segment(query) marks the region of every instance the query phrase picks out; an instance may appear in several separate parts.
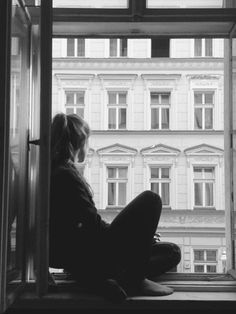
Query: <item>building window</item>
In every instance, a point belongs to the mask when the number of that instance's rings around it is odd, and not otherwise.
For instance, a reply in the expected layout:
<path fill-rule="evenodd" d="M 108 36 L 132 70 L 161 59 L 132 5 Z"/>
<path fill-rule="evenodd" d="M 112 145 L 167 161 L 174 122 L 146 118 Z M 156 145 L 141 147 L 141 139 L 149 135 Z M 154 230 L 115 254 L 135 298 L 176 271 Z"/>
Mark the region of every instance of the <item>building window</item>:
<path fill-rule="evenodd" d="M 84 91 L 67 91 L 65 92 L 66 98 L 65 108 L 66 110 L 66 114 L 76 114 L 84 118 L 85 97 L 85 95 Z"/>
<path fill-rule="evenodd" d="M 127 57 L 127 38 L 117 39 L 118 38 L 113 38 L 111 39 L 110 40 L 110 57 Z"/>
<path fill-rule="evenodd" d="M 212 57 L 213 55 L 213 43 L 212 38 L 198 38 L 194 39 L 194 56 L 197 57 Z"/>
<path fill-rule="evenodd" d="M 126 129 L 127 121 L 127 117 L 126 119 L 127 113 L 127 92 L 108 92 L 108 129 Z"/>
<path fill-rule="evenodd" d="M 151 57 L 165 57 L 169 58 L 170 54 L 169 52 L 170 48 L 170 39 L 168 38 L 155 38 L 151 40 Z"/>
<path fill-rule="evenodd" d="M 211 92 L 194 92 L 194 129 L 210 130 L 213 129 L 213 117 L 214 97 L 214 92 L 210 91 Z"/>
<path fill-rule="evenodd" d="M 128 170 L 128 167 L 109 167 L 111 166 L 107 167 L 107 174 L 108 194 L 108 206 L 112 206 L 117 207 L 126 205 L 127 193 Z"/>
<path fill-rule="evenodd" d="M 68 38 L 67 41 L 67 56 L 70 57 L 85 57 L 85 39 L 83 38 Z"/>
<path fill-rule="evenodd" d="M 170 181 L 171 183 L 170 176 L 170 168 L 168 167 L 150 167 L 150 185 L 151 191 L 152 191 L 160 195 L 162 202 L 163 206 L 170 206 Z"/>
<path fill-rule="evenodd" d="M 169 124 L 170 104 L 170 93 L 163 93 L 151 92 L 150 95 L 151 115 L 151 129 L 169 129 Z"/>
<path fill-rule="evenodd" d="M 209 249 L 210 250 L 196 249 L 198 250 L 194 250 L 194 272 L 203 273 L 216 273 L 217 271 L 217 250 L 213 250 Z"/>
<path fill-rule="evenodd" d="M 214 172 L 215 172 L 213 167 L 194 167 L 194 207 L 213 207 L 214 205 L 214 194 L 215 176 Z"/>

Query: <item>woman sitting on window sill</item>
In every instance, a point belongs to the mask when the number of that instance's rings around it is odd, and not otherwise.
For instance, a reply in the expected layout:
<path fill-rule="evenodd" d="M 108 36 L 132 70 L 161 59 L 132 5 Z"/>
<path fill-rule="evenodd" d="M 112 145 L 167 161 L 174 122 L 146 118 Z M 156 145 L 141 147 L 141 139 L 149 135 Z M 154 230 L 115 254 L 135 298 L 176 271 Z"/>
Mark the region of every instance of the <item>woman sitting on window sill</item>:
<path fill-rule="evenodd" d="M 52 159 L 51 164 L 50 220 L 50 267 L 57 267 L 62 268 L 71 273 L 74 279 L 91 291 L 101 293 L 110 300 L 119 301 L 126 299 L 127 295 L 162 296 L 173 293 L 173 289 L 153 281 L 149 278 L 160 275 L 176 266 L 181 258 L 180 248 L 175 244 L 156 241 L 154 236 L 156 231 L 161 213 L 162 205 L 161 198 L 155 193 L 149 190 L 142 193 L 130 202 L 116 217 L 111 224 L 106 223 L 97 212 L 93 199 L 93 193 L 90 186 L 74 165 L 76 161 L 82 162 L 86 157 L 90 132 L 88 124 L 81 118 L 75 114 L 67 115 L 60 113 L 55 116 L 52 121 L 51 148 Z"/>

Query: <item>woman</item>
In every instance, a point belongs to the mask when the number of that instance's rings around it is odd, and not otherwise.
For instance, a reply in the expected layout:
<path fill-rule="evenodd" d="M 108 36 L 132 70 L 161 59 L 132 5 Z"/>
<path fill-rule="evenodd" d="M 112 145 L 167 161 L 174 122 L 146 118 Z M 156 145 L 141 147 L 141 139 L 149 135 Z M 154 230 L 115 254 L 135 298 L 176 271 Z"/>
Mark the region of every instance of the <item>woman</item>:
<path fill-rule="evenodd" d="M 181 256 L 179 247 L 175 244 L 156 241 L 154 237 L 161 213 L 162 205 L 160 197 L 152 191 L 146 191 L 140 194 L 123 209 L 110 224 L 106 223 L 97 212 L 93 199 L 93 193 L 88 183 L 75 167 L 75 162 L 82 162 L 86 157 L 90 132 L 88 124 L 81 118 L 75 114 L 67 115 L 60 113 L 55 116 L 52 122 L 51 150 L 52 158 L 51 181 L 50 238 L 50 266 L 63 268 L 70 272 L 75 279 L 84 285 L 101 292 L 110 299 L 117 300 L 124 300 L 127 295 L 143 295 L 152 296 L 167 295 L 173 293 L 172 288 L 153 282 L 150 278 L 160 275 L 174 267 L 179 263 Z"/>

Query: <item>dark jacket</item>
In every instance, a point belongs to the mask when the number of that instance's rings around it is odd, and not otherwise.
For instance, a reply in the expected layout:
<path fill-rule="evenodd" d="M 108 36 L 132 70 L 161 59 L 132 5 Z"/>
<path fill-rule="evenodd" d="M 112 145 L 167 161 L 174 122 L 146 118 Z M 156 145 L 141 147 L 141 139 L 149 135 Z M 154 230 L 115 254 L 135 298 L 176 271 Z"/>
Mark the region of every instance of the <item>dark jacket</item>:
<path fill-rule="evenodd" d="M 102 250 L 105 234 L 109 224 L 102 220 L 98 213 L 92 198 L 86 185 L 81 176 L 73 165 L 68 164 L 52 167 L 51 176 L 50 207 L 50 225 L 49 240 L 50 248 L 49 263 L 51 267 L 67 268 L 68 269 L 85 265 L 102 253 Z"/>

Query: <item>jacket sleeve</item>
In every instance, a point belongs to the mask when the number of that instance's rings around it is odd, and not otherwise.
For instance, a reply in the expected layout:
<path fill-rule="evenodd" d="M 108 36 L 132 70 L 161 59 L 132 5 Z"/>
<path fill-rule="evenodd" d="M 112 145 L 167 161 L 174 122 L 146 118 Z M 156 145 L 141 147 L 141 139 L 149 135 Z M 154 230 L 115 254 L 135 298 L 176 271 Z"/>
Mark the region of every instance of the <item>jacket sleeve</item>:
<path fill-rule="evenodd" d="M 56 184 L 60 186 L 57 193 L 62 193 L 62 203 L 65 203 L 66 210 L 65 215 L 69 215 L 72 226 L 79 228 L 89 233 L 95 235 L 100 231 L 105 231 L 109 227 L 108 223 L 101 219 L 101 216 L 97 212 L 97 210 L 93 201 L 89 195 L 82 181 L 68 170 L 63 170 L 60 174 L 56 179 Z"/>

